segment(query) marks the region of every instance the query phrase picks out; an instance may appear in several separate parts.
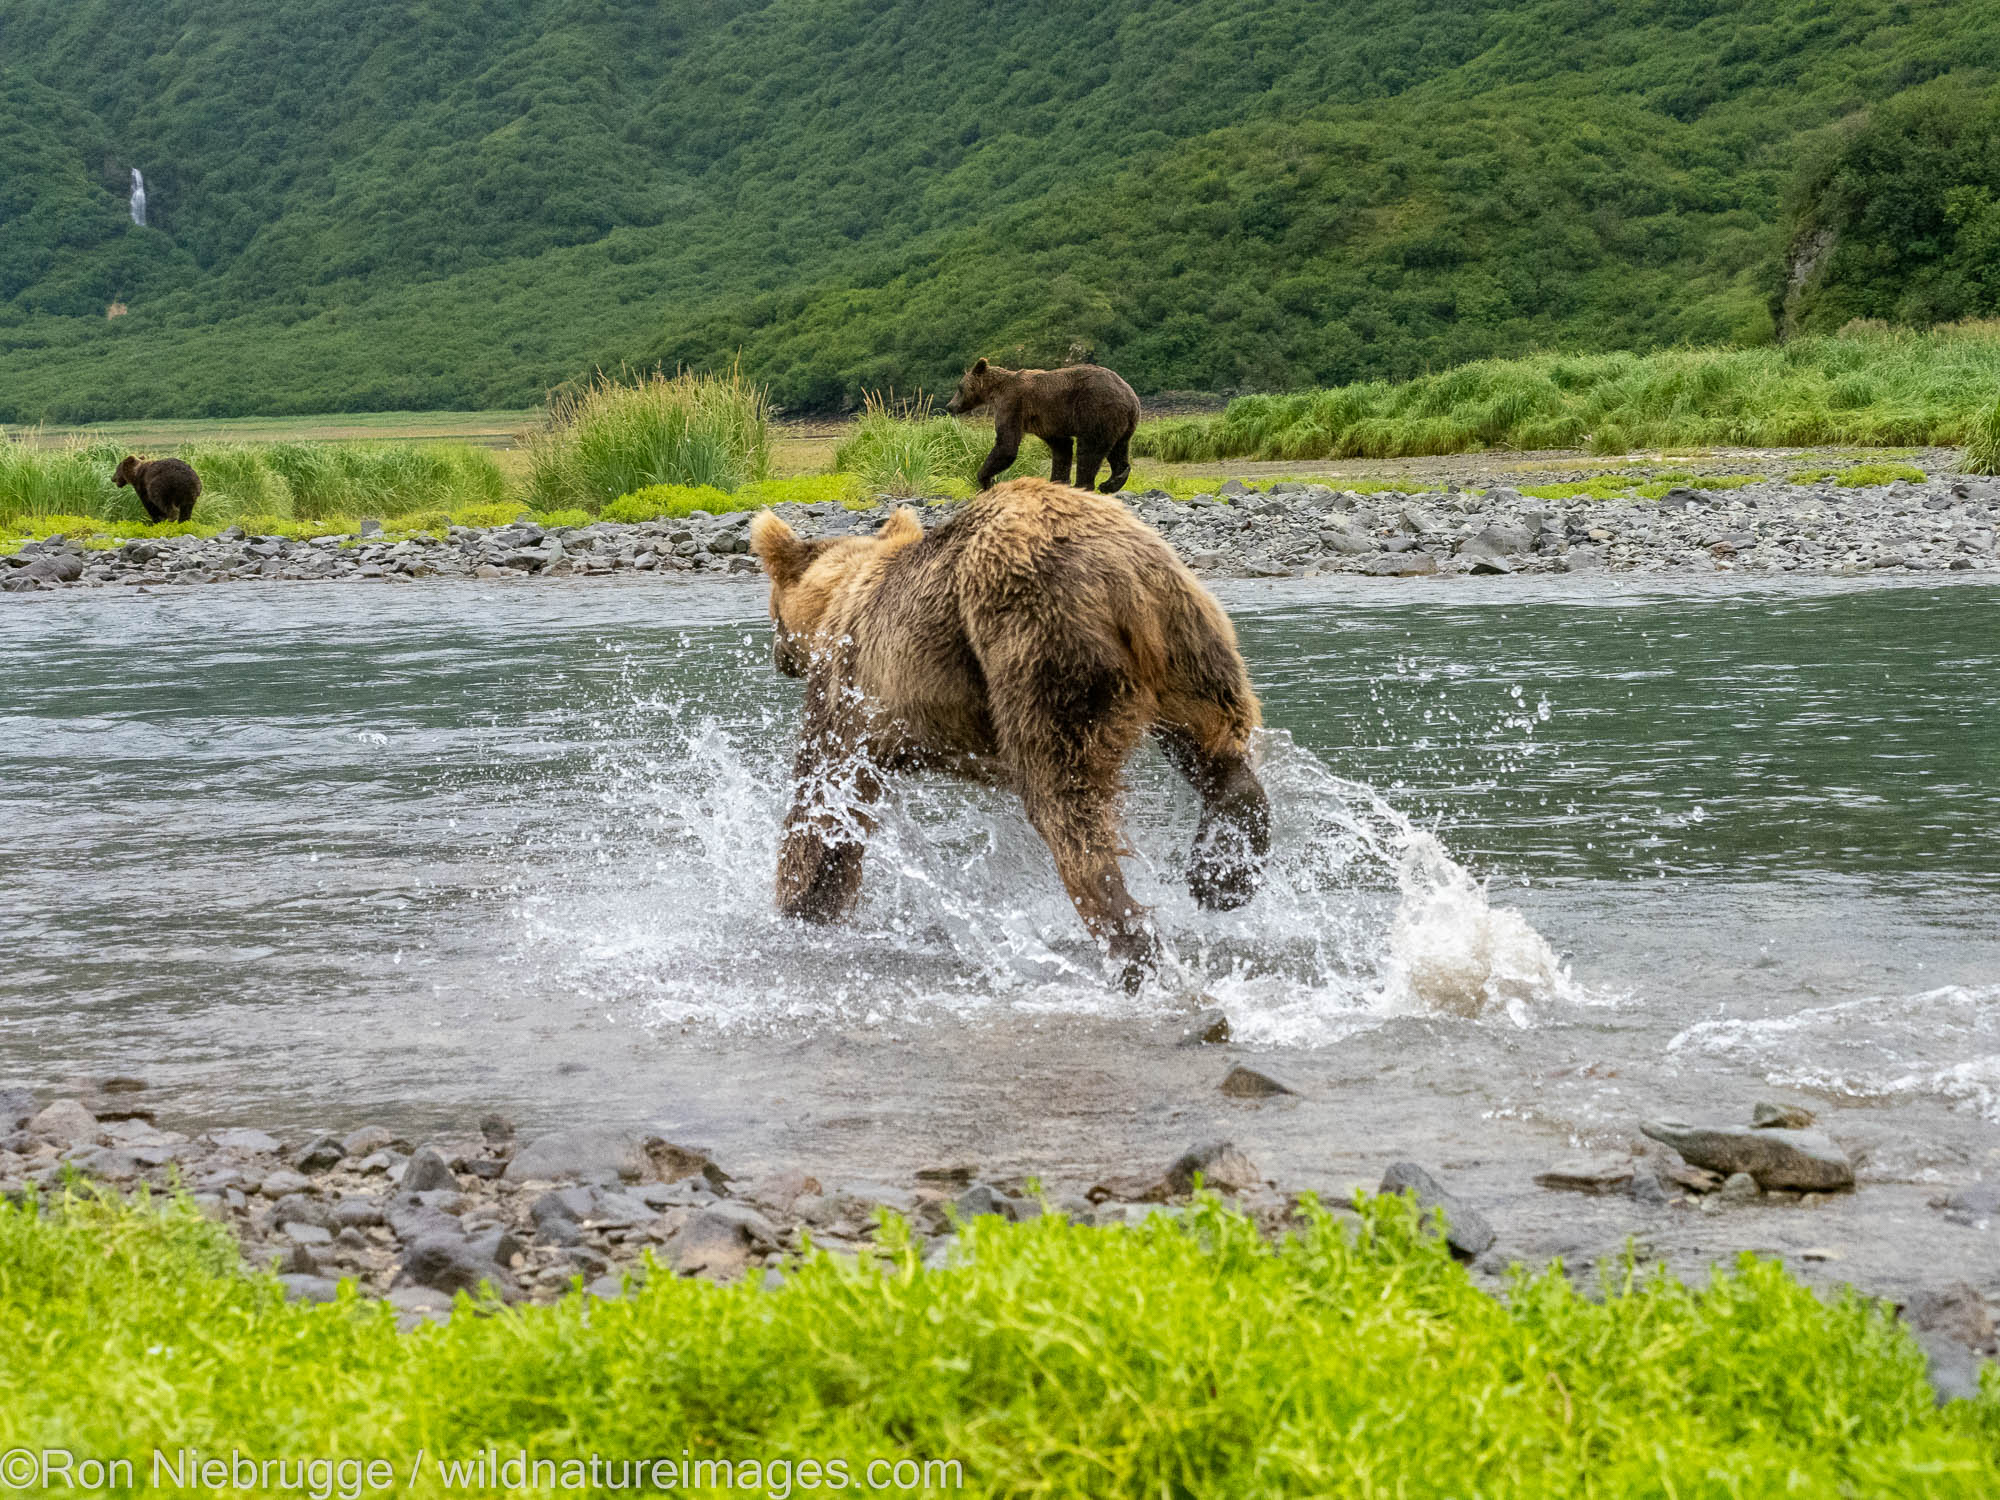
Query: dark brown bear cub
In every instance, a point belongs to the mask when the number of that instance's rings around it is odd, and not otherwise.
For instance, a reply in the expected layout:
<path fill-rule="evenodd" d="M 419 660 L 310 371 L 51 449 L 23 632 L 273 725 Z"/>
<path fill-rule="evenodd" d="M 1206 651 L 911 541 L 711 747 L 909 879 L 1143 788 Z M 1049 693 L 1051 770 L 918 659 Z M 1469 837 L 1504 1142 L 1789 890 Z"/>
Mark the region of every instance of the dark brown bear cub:
<path fill-rule="evenodd" d="M 807 681 L 804 718 L 778 869 L 778 904 L 787 915 L 828 923 L 845 916 L 859 897 L 865 840 L 873 831 L 884 771 L 937 771 L 1012 787 L 1045 843 L 1078 914 L 1135 986 L 1158 957 L 1152 925 L 1122 880 L 1119 811 L 1125 762 L 1148 731 L 1199 795 L 1203 808 L 1186 876 L 1194 898 L 1212 910 L 1239 907 L 1256 892 L 1269 844 L 1269 803 L 1251 765 L 1250 738 L 1260 714 L 1227 614 L 1162 540 L 1114 500 L 1037 479 L 1017 479 L 979 495 L 927 535 L 913 511 L 900 509 L 875 536 L 804 540 L 768 511 L 751 523 L 751 544 L 770 578 L 776 666 Z"/>
<path fill-rule="evenodd" d="M 118 465 L 113 476 L 114 485 L 134 488 L 151 522 L 189 521 L 202 488 L 198 475 L 188 463 L 174 458 L 147 461 L 128 454 Z"/>
<path fill-rule="evenodd" d="M 1015 461 L 1023 434 L 1043 438 L 1053 453 L 1052 480 L 1059 484 L 1071 484 L 1072 447 L 1075 460 L 1075 486 L 1092 489 L 1100 464 L 1108 458 L 1111 470 L 1102 492 L 1109 494 L 1122 489 L 1130 473 L 1129 442 L 1140 417 L 1140 402 L 1131 387 L 1113 371 L 1096 365 L 1077 365 L 1054 370 L 1007 370 L 980 358 L 962 379 L 946 410 L 958 416 L 989 405 L 994 409 L 997 442 L 978 472 L 977 487 L 982 490 Z"/>

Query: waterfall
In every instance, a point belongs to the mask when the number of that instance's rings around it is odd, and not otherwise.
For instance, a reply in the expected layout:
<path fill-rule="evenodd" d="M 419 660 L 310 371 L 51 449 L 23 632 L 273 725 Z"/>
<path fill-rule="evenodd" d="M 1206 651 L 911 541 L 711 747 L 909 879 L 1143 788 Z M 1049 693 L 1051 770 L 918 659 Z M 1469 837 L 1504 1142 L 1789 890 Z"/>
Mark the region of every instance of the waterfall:
<path fill-rule="evenodd" d="M 143 227 L 146 223 L 146 194 L 142 174 L 136 167 L 131 170 L 131 182 L 130 209 L 132 220 L 136 225 Z"/>

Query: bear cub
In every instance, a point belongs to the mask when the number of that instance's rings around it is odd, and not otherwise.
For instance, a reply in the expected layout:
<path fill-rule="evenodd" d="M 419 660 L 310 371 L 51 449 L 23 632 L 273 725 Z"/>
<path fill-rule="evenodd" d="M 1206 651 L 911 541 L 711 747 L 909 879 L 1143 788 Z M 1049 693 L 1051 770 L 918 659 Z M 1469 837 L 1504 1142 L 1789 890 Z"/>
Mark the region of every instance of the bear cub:
<path fill-rule="evenodd" d="M 151 522 L 175 521 L 184 522 L 191 520 L 196 502 L 202 491 L 201 481 L 193 468 L 183 460 L 172 458 L 147 461 L 128 454 L 118 465 L 113 476 L 114 486 L 134 488 Z"/>
<path fill-rule="evenodd" d="M 977 488 L 984 490 L 1015 461 L 1024 433 L 1045 440 L 1054 455 L 1051 478 L 1057 484 L 1071 484 L 1072 449 L 1075 461 L 1075 486 L 1092 489 L 1099 466 L 1108 459 L 1111 472 L 1101 491 L 1110 495 L 1122 489 L 1130 474 L 1129 442 L 1140 418 L 1140 400 L 1126 381 L 1109 369 L 1094 365 L 1077 365 L 1054 370 L 1008 370 L 980 358 L 964 376 L 945 409 L 957 416 L 991 405 L 995 416 L 996 443 L 978 472 Z"/>

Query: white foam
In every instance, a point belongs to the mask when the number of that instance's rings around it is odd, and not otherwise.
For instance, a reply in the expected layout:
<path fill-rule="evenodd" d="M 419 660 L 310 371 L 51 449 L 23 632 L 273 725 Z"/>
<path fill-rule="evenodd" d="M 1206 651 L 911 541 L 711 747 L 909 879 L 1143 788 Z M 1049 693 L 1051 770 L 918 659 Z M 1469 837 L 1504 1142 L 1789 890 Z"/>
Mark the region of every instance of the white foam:
<path fill-rule="evenodd" d="M 1885 1102 L 1908 1097 L 1935 1097 L 2000 1123 L 2000 986 L 1949 986 L 1898 997 L 1869 997 L 1762 1019 L 1729 1018 L 1700 1022 L 1683 1030 L 1668 1043 L 1668 1050 L 1725 1058 L 1754 1067 L 1771 1083 L 1850 1099 Z"/>
<path fill-rule="evenodd" d="M 1393 1016 L 1419 1012 L 1531 1025 L 1540 1006 L 1579 998 L 1553 952 L 1519 913 L 1496 905 L 1435 836 L 1418 830 L 1370 788 L 1340 779 L 1281 732 L 1262 736 L 1259 768 L 1272 798 L 1275 845 L 1264 891 L 1238 912 L 1207 913 L 1188 896 L 1182 872 L 1198 809 L 1189 790 L 1149 751 L 1135 766 L 1125 822 L 1134 848 L 1124 864 L 1135 896 L 1152 907 L 1171 961 L 1161 980 L 1133 998 L 1118 990 L 1062 892 L 1049 855 L 1010 794 L 948 782 L 897 778 L 868 851 L 863 900 L 850 923 L 821 929 L 781 920 L 774 911 L 773 869 L 789 783 L 790 727 L 765 716 L 729 724 L 676 703 L 634 706 L 653 720 L 661 755 L 640 766 L 608 758 L 591 771 L 598 813 L 569 853 L 533 877 L 518 904 L 519 960 L 530 974 L 610 1011 L 631 1010 L 650 1022 L 751 1030 L 915 1024 L 995 1013 L 1163 1015 L 1198 990 L 1223 1007 L 1242 1041 L 1323 1046 Z"/>

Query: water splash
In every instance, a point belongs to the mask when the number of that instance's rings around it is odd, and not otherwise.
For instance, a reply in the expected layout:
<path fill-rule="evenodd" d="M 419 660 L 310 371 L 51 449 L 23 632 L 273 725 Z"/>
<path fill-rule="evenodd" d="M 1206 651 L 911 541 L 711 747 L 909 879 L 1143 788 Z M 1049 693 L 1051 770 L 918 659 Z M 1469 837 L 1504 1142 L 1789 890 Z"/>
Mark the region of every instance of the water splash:
<path fill-rule="evenodd" d="M 862 900 L 850 922 L 824 929 L 785 921 L 774 912 L 773 869 L 788 785 L 792 724 L 781 711 L 727 719 L 690 702 L 653 699 L 628 706 L 662 752 L 641 761 L 608 753 L 589 772 L 594 808 L 577 844 L 519 900 L 519 962 L 598 1007 L 635 1012 L 653 1024 L 758 1031 L 823 1026 L 900 1026 L 1014 1013 L 1165 1016 L 1201 992 L 1228 1011 L 1238 1038 L 1251 1043 L 1322 1046 L 1394 1016 L 1421 1012 L 1533 1025 L 1540 1007 L 1580 998 L 1554 953 L 1519 913 L 1491 904 L 1483 886 L 1371 788 L 1339 778 L 1282 732 L 1264 731 L 1258 751 L 1274 814 L 1274 852 L 1263 893 L 1237 912 L 1208 913 L 1189 897 L 1182 872 L 1198 809 L 1190 791 L 1150 749 L 1134 763 L 1125 822 L 1133 847 L 1125 865 L 1133 895 L 1152 908 L 1169 957 L 1161 978 L 1134 997 L 1121 993 L 1062 892 L 1049 855 L 1009 793 L 942 780 L 896 777 L 869 842 Z"/>

